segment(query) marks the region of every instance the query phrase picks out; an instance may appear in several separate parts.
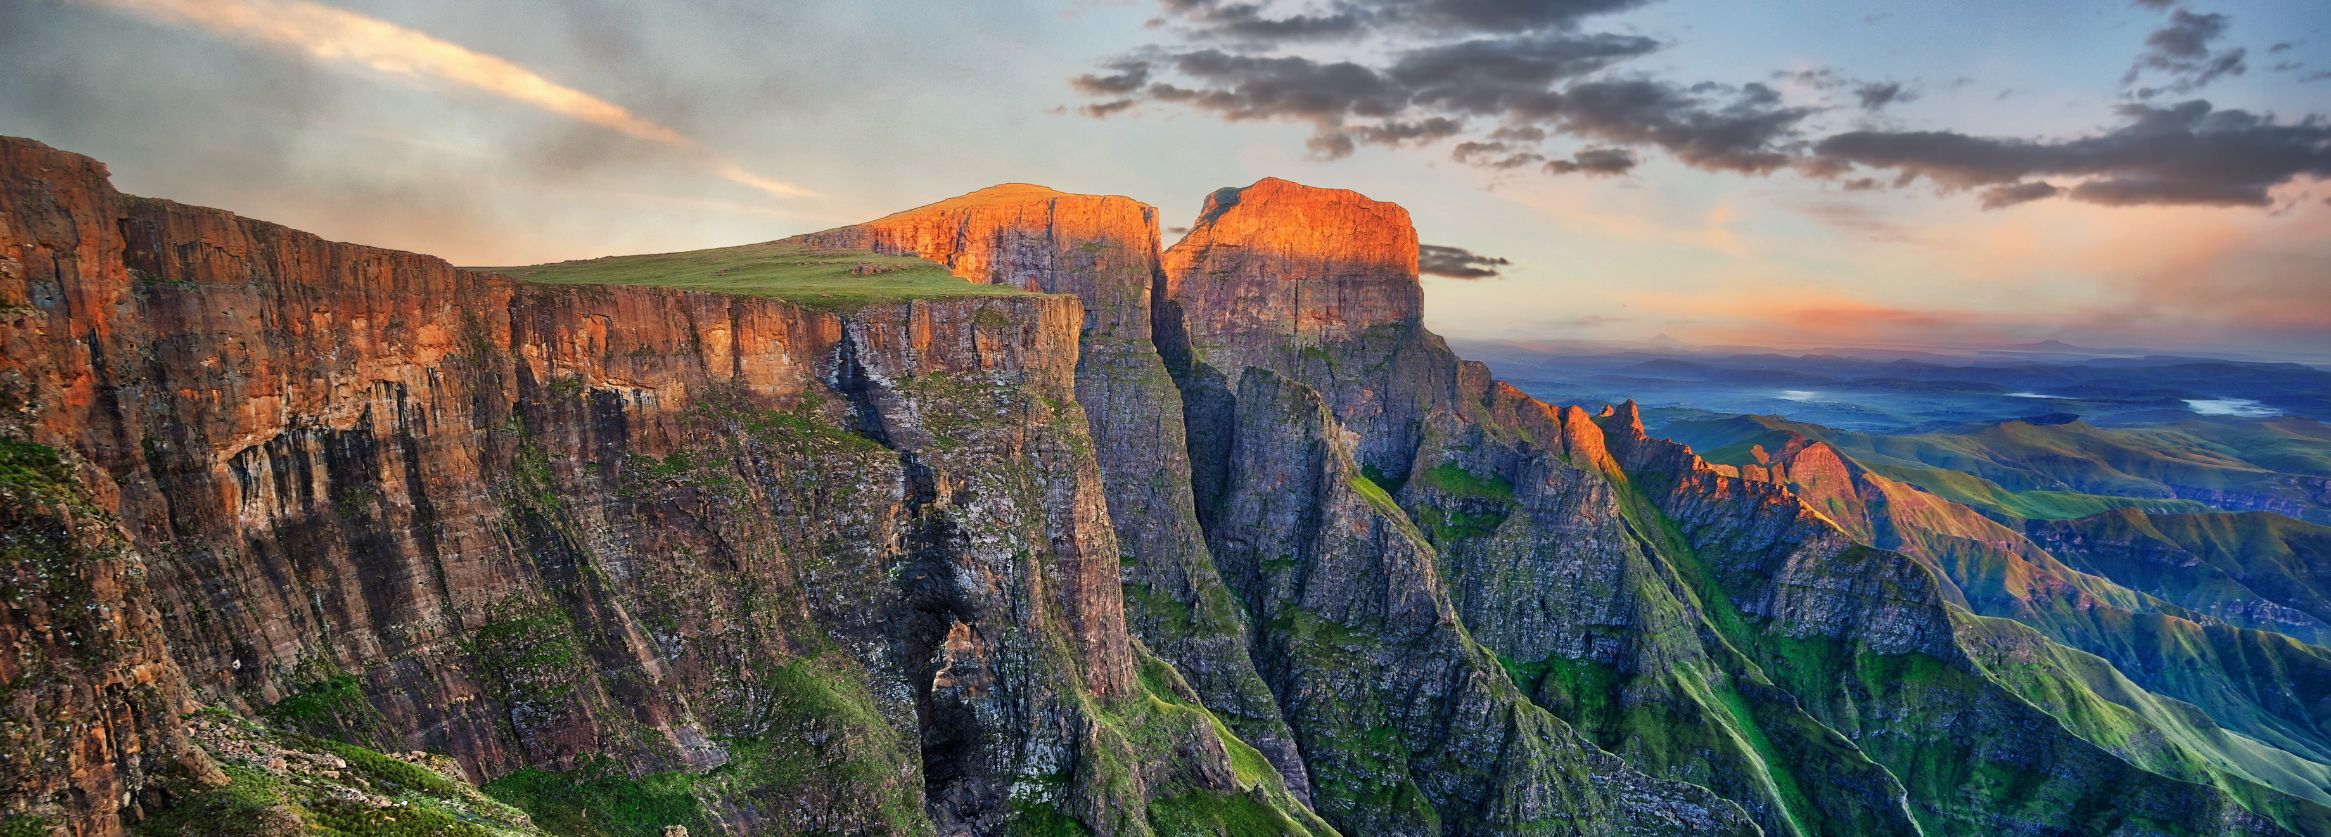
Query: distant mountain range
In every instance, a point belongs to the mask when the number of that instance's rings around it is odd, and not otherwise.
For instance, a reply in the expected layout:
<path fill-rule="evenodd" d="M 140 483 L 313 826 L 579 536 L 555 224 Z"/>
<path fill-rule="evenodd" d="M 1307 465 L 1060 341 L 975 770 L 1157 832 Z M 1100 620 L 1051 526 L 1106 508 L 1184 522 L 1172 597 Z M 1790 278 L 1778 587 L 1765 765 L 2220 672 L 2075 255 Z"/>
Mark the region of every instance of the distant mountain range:
<path fill-rule="evenodd" d="M 1852 430 L 1901 433 L 2056 413 L 2072 413 L 2102 425 L 2150 424 L 2208 415 L 2256 416 L 2287 415 L 2331 421 L 2331 370 L 2302 364 L 2132 353 L 2125 355 L 2056 349 L 2062 344 L 2034 344 L 2040 351 L 1990 355 L 1799 353 L 1758 352 L 1596 351 L 1582 347 L 1539 347 L 1515 342 L 1459 343 L 1466 351 L 1534 395 L 1557 402 L 1606 403 L 1632 398 L 1649 409 L 1695 409 L 1724 414 L 1770 414 Z"/>

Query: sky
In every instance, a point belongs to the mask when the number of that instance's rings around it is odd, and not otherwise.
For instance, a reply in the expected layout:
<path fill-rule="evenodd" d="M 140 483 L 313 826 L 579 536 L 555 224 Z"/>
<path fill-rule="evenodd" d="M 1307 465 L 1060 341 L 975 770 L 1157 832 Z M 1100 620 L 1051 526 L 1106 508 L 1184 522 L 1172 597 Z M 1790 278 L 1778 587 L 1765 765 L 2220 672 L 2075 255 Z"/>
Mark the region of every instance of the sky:
<path fill-rule="evenodd" d="M 2090 346 L 2331 360 L 2331 4 L 2316 0 L 1967 0 L 1889 4 L 1699 0 L 987 0 L 977 3 L 538 0 L 0 0 L 0 130 L 105 160 L 122 190 L 227 209 L 344 240 L 430 253 L 467 265 L 504 265 L 740 244 L 843 225 L 1006 181 L 1131 196 L 1159 207 L 1169 245 L 1210 191 L 1271 176 L 1355 190 L 1408 207 L 1427 246 L 1427 325 L 1457 339 L 1777 346 L 1989 347 L 2052 339 Z"/>

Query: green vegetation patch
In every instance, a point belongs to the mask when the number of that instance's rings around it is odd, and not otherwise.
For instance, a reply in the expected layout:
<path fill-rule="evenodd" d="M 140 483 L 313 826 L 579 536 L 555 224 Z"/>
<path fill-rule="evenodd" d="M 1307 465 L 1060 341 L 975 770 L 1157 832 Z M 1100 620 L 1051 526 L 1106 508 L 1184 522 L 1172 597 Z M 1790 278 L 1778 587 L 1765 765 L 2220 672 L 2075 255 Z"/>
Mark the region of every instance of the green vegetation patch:
<path fill-rule="evenodd" d="M 679 253 L 620 256 L 522 267 L 489 269 L 526 282 L 550 285 L 633 285 L 778 298 L 806 306 L 829 309 L 848 309 L 864 305 L 910 299 L 1029 295 L 1012 286 L 975 283 L 956 277 L 940 265 L 917 257 L 884 255 L 866 251 L 818 248 L 793 239 Z"/>
<path fill-rule="evenodd" d="M 571 771 L 521 770 L 487 784 L 486 793 L 528 812 L 546 831 L 581 837 L 658 837 L 668 825 L 684 825 L 697 834 L 714 833 L 710 811 L 727 799 L 749 808 L 767 805 L 767 800 L 793 800 L 801 810 L 817 810 L 827 823 L 853 823 L 852 833 L 915 834 L 933 830 L 921 805 L 919 780 L 900 766 L 917 764 L 906 739 L 883 718 L 863 677 L 845 656 L 830 652 L 763 671 L 757 694 L 768 695 L 766 703 L 737 709 L 736 725 L 762 730 L 756 735 L 727 739 L 729 763 L 700 774 L 671 771 L 631 776 L 610 762 L 594 761 Z"/>
<path fill-rule="evenodd" d="M 513 602 L 502 607 L 500 617 L 477 628 L 460 646 L 472 659 L 473 671 L 479 672 L 502 700 L 513 706 L 548 712 L 572 695 L 588 667 L 583 647 L 567 614 L 555 608 Z"/>
<path fill-rule="evenodd" d="M 550 832 L 575 837 L 658 837 L 669 824 L 687 826 L 691 833 L 711 833 L 693 791 L 692 777 L 678 773 L 661 773 L 635 778 L 625 775 L 613 762 L 596 759 L 572 771 L 556 772 L 529 768 L 512 773 L 487 784 L 484 791 L 495 798 L 527 811 L 537 825 Z"/>
<path fill-rule="evenodd" d="M 1494 475 L 1482 476 L 1453 463 L 1443 463 L 1424 473 L 1424 480 L 1427 485 L 1444 492 L 1454 495 L 1492 500 L 1509 503 L 1514 501 L 1515 487 L 1509 480 Z"/>
<path fill-rule="evenodd" d="M 379 744 L 386 740 L 386 720 L 365 695 L 363 680 L 356 675 L 334 671 L 321 671 L 319 677 L 301 686 L 292 694 L 261 711 L 261 716 L 278 727 L 309 734 L 368 744 Z"/>
<path fill-rule="evenodd" d="M 361 837 L 420 837 L 427 835 L 486 837 L 539 834 L 520 811 L 492 800 L 469 785 L 434 769 L 353 745 L 273 731 L 213 709 L 194 716 L 195 736 L 218 757 L 229 784 L 220 787 L 196 789 L 137 825 L 136 833 L 146 835 L 196 835 L 226 837 L 304 833 Z M 436 757 L 449 771 L 451 762 Z"/>

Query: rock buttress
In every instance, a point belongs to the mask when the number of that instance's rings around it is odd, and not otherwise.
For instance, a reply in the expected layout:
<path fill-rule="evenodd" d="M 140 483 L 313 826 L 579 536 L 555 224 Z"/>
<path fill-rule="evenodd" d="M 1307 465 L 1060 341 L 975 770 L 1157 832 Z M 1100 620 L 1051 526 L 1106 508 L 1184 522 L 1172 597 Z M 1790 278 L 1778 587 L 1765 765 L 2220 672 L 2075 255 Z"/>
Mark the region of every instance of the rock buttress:
<path fill-rule="evenodd" d="M 1005 185 L 809 237 L 813 242 L 922 257 L 946 265 L 965 280 L 1078 296 L 1086 306 L 1075 389 L 1090 423 L 1111 518 L 1123 553 L 1127 617 L 1149 648 L 1182 672 L 1210 708 L 1224 716 L 1238 735 L 1266 754 L 1300 796 L 1309 793 L 1304 768 L 1277 707 L 1247 656 L 1248 632 L 1244 615 L 1217 574 L 1196 515 L 1181 396 L 1153 340 L 1153 289 L 1161 277 L 1155 208 L 1121 197 L 1068 194 L 1028 185 Z"/>

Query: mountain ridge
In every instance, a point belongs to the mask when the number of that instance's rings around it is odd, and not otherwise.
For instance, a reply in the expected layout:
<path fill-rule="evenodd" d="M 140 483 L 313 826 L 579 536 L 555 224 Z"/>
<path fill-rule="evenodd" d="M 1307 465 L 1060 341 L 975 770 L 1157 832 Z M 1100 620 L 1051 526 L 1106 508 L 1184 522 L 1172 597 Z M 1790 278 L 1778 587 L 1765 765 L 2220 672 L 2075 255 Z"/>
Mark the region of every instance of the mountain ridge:
<path fill-rule="evenodd" d="M 1529 399 L 1422 327 L 1414 229 L 1400 206 L 1276 179 L 1213 194 L 1189 236 L 1162 250 L 1154 209 L 1128 199 L 1006 187 L 786 241 L 876 282 L 891 261 L 1014 292 L 929 299 L 908 284 L 828 303 L 788 301 L 802 274 L 768 273 L 758 295 L 460 272 L 438 260 L 332 243 L 221 212 L 118 196 L 94 160 L 0 139 L 8 443 L 48 451 L 119 525 L 120 563 L 91 562 L 65 591 L 102 600 L 118 631 L 149 637 L 51 671 L 64 687 L 9 706 L 21 753 L 50 741 L 154 742 L 87 752 L 68 763 L 5 761 L 9 812 L 109 835 L 177 809 L 242 762 L 188 737 L 183 713 L 202 701 L 328 738 L 449 751 L 472 778 L 563 828 L 635 834 L 642 809 L 715 833 L 804 830 L 922 833 L 1757 833 L 1980 832 L 2279 833 L 2331 827 L 2331 810 L 2147 741 L 2165 727 L 2128 708 L 2155 698 L 2035 631 L 1968 613 L 1930 561 L 1860 543 L 1791 485 L 1726 471 L 1646 432 L 1632 401 L 1598 415 Z M 0 601 L 0 642 L 43 661 L 74 657 L 42 615 Z M 615 259 L 592 266 L 647 284 L 705 266 Z M 93 738 L 50 719 L 129 718 Z M 99 687 L 110 676 L 155 684 L 134 700 Z"/>

